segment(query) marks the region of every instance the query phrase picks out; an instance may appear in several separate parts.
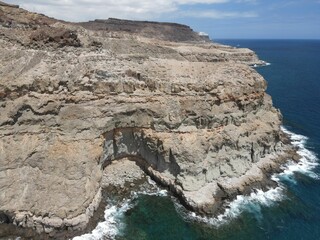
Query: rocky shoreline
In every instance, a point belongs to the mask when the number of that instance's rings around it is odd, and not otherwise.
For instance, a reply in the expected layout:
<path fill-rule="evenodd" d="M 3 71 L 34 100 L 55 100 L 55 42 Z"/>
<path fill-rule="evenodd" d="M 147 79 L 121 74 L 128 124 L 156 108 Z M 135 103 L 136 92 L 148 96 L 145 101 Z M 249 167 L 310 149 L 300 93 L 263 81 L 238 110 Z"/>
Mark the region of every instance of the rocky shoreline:
<path fill-rule="evenodd" d="M 265 188 L 274 184 L 270 179 L 270 174 L 279 170 L 280 165 L 290 159 L 299 159 L 289 140 L 280 129 L 282 118 L 280 112 L 272 106 L 271 97 L 266 94 L 266 81 L 251 66 L 265 64 L 250 49 L 239 49 L 206 41 L 189 27 L 177 24 L 146 22 L 135 22 L 114 19 L 83 24 L 68 23 L 26 11 L 18 7 L 0 3 L 0 215 L 0 220 L 16 229 L 31 229 L 48 238 L 65 238 L 93 227 L 97 215 L 101 215 L 103 188 L 112 183 L 126 188 L 124 181 L 128 177 L 136 180 L 140 175 L 128 170 L 112 178 L 114 164 L 127 157 L 139 165 L 147 175 L 178 197 L 185 207 L 202 215 L 213 215 L 221 211 L 224 202 L 240 194 L 248 194 L 253 187 Z M 100 25 L 113 25 L 107 31 Z M 141 33 L 145 27 L 149 30 Z M 160 37 L 154 35 L 155 30 Z"/>
<path fill-rule="evenodd" d="M 196 209 L 183 197 L 181 192 L 177 192 L 172 185 L 168 185 L 163 179 L 159 179 L 138 163 L 140 160 L 132 158 L 125 158 L 111 163 L 109 167 L 105 169 L 102 179 L 101 185 L 102 185 L 101 191 L 102 199 L 98 205 L 94 213 L 84 228 L 56 228 L 48 234 L 35 230 L 33 226 L 18 227 L 14 224 L 9 224 L 1 225 L 0 232 L 0 236 L 5 236 L 5 239 L 14 239 L 18 237 L 22 239 L 38 238 L 45 239 L 69 239 L 90 232 L 96 227 L 99 222 L 104 221 L 104 212 L 110 197 L 116 202 L 121 203 L 125 199 L 130 199 L 133 192 L 141 192 L 147 189 L 152 192 L 159 191 L 152 186 L 148 184 L 147 176 L 151 176 L 153 180 L 165 189 L 171 194 L 178 199 L 183 206 L 190 211 L 194 211 L 201 215 L 202 209 Z M 271 180 L 271 175 L 277 172 L 281 172 L 280 167 L 290 159 L 298 162 L 299 158 L 295 151 L 291 151 L 274 162 L 265 165 L 264 174 L 258 181 L 242 184 L 242 190 L 226 194 L 221 191 L 220 197 L 231 201 L 235 199 L 237 195 L 248 195 L 256 189 L 261 189 L 264 191 L 277 186 L 277 183 Z M 209 216 L 213 217 L 222 214 L 225 210 L 225 206 L 223 201 L 215 204 L 215 213 Z M 208 216 L 208 214 L 202 214 L 204 216 Z"/>

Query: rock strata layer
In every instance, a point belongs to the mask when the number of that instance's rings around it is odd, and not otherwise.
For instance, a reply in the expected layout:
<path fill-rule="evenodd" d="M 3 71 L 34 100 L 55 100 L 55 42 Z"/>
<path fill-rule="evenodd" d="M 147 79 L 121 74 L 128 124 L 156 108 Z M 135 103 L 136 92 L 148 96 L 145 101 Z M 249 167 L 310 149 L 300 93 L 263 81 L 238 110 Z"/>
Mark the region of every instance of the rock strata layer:
<path fill-rule="evenodd" d="M 163 40 L 178 42 L 184 41 L 193 42 L 210 42 L 209 37 L 206 35 L 194 32 L 190 27 L 185 25 L 173 23 L 165 23 L 145 21 L 134 21 L 111 18 L 106 20 L 98 20 L 80 23 L 78 24 L 87 29 L 96 31 L 113 32 L 125 32 L 133 34 L 137 34 L 144 37 L 150 37 Z"/>
<path fill-rule="evenodd" d="M 32 228 L 39 232 L 53 233 L 60 230 L 79 230 L 84 229 L 101 201 L 101 186 L 109 179 L 103 178 L 103 171 L 112 171 L 111 162 L 126 158 L 133 159 L 150 176 L 159 183 L 169 188 L 187 208 L 201 214 L 213 214 L 220 210 L 224 200 L 249 191 L 254 186 L 262 187 L 270 183 L 269 174 L 295 153 L 290 144 L 280 129 L 282 115 L 272 105 L 271 98 L 265 92 L 267 83 L 250 65 L 263 63 L 251 50 L 234 48 L 191 38 L 181 40 L 179 36 L 187 29 L 174 24 L 169 26 L 177 31 L 177 39 L 168 38 L 166 31 L 161 31 L 164 37 L 156 39 L 140 33 L 140 29 L 148 28 L 152 32 L 163 28 L 167 29 L 168 24 L 138 23 L 139 31 L 129 31 L 116 27 L 120 20 L 114 21 L 112 30 L 84 28 L 89 24 L 76 24 L 63 22 L 0 3 L 0 218 L 19 226 Z M 197 35 L 188 27 L 192 37 Z"/>

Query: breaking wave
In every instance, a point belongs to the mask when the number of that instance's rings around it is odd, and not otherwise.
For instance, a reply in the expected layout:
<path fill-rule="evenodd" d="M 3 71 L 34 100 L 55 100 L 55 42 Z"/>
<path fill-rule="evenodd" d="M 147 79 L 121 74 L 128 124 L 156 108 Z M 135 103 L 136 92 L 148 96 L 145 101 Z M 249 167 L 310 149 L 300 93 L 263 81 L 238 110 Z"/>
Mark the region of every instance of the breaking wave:
<path fill-rule="evenodd" d="M 289 136 L 294 146 L 298 148 L 297 153 L 302 157 L 299 162 L 290 161 L 282 167 L 283 172 L 272 175 L 272 179 L 278 182 L 279 186 L 275 188 L 272 188 L 265 192 L 258 189 L 254 190 L 251 194 L 246 196 L 242 195 L 237 196 L 236 199 L 228 204 L 224 213 L 213 218 L 199 216 L 194 213 L 185 210 L 177 200 L 173 199 L 176 209 L 185 219 L 194 221 L 203 222 L 217 227 L 229 222 L 229 221 L 238 217 L 244 212 L 250 212 L 259 221 L 263 218 L 261 211 L 262 207 L 269 207 L 287 198 L 285 193 L 286 187 L 282 182 L 286 180 L 296 184 L 295 173 L 300 173 L 310 177 L 318 179 L 320 177 L 312 171 L 314 168 L 319 165 L 317 157 L 314 153 L 306 148 L 307 137 L 293 133 L 282 126 L 282 131 Z M 124 204 L 112 205 L 107 207 L 104 214 L 105 221 L 99 223 L 97 227 L 90 233 L 74 238 L 74 240 L 89 240 L 110 239 L 114 239 L 117 235 L 121 234 L 121 230 L 125 228 L 123 221 L 124 215 L 130 208 L 134 207 L 134 199 L 136 199 L 142 194 L 147 195 L 164 196 L 168 195 L 167 191 L 159 188 L 155 182 L 148 178 L 148 182 L 151 188 L 147 188 L 141 191 L 132 193 L 130 199 L 125 200 Z"/>
<path fill-rule="evenodd" d="M 254 68 L 257 68 L 266 66 L 270 66 L 271 64 L 271 63 L 263 61 L 262 62 L 261 64 L 256 64 L 250 65 Z"/>
<path fill-rule="evenodd" d="M 293 145 L 298 149 L 297 153 L 301 156 L 301 158 L 298 163 L 293 161 L 290 161 L 282 167 L 283 172 L 277 175 L 275 180 L 279 179 L 288 180 L 296 184 L 296 180 L 294 178 L 294 173 L 298 172 L 315 179 L 319 179 L 319 176 L 312 170 L 319 165 L 318 160 L 316 154 L 306 148 L 306 143 L 308 139 L 308 138 L 302 135 L 296 134 L 293 133 L 286 129 L 287 128 L 282 127 L 282 131 L 287 134 L 290 138 Z"/>
<path fill-rule="evenodd" d="M 286 188 L 282 181 L 289 181 L 292 183 L 296 183 L 295 177 L 295 173 L 300 173 L 315 179 L 319 179 L 319 176 L 313 171 L 315 167 L 319 165 L 317 155 L 306 148 L 307 137 L 291 132 L 282 126 L 281 130 L 289 136 L 293 145 L 297 148 L 297 152 L 301 157 L 300 162 L 290 161 L 282 167 L 282 172 L 278 174 L 273 174 L 272 179 L 278 183 L 278 187 L 269 189 L 268 191 L 256 190 L 247 196 L 240 195 L 234 200 L 228 204 L 224 213 L 214 218 L 202 217 L 190 212 L 183 211 L 181 206 L 177 203 L 175 204 L 176 208 L 185 218 L 209 224 L 217 227 L 229 222 L 229 221 L 238 217 L 244 212 L 249 212 L 253 214 L 258 221 L 262 219 L 261 207 L 270 207 L 286 198 L 285 192 Z"/>
<path fill-rule="evenodd" d="M 126 226 L 121 222 L 123 222 L 123 218 L 126 211 L 127 211 L 134 206 L 131 199 L 127 199 L 121 206 L 113 205 L 108 205 L 104 213 L 104 217 L 105 221 L 99 223 L 95 229 L 90 233 L 79 236 L 72 239 L 75 240 L 91 240 L 108 239 L 112 239 L 117 235 L 120 233 L 121 229 L 122 229 Z"/>
<path fill-rule="evenodd" d="M 163 196 L 167 196 L 168 194 L 167 190 L 159 188 L 157 184 L 148 176 L 147 177 L 149 187 L 146 187 L 140 191 L 132 192 L 130 198 L 125 200 L 124 202 L 112 205 L 108 205 L 104 213 L 104 221 L 99 223 L 95 229 L 90 233 L 79 236 L 72 239 L 75 240 L 93 240 L 110 239 L 114 239 L 117 235 L 121 235 L 122 230 L 126 227 L 123 220 L 126 212 L 135 206 L 135 200 L 141 195 Z"/>
<path fill-rule="evenodd" d="M 180 204 L 176 203 L 175 205 L 177 210 L 185 219 L 205 223 L 217 227 L 227 223 L 241 215 L 244 211 L 249 212 L 253 214 L 257 220 L 262 220 L 261 208 L 262 206 L 269 207 L 273 205 L 276 202 L 283 200 L 284 196 L 283 191 L 283 187 L 278 187 L 269 190 L 265 192 L 261 190 L 256 190 L 247 196 L 240 195 L 236 197 L 236 199 L 229 203 L 224 213 L 217 216 L 213 218 L 199 216 L 194 213 L 187 212 L 182 208 Z"/>

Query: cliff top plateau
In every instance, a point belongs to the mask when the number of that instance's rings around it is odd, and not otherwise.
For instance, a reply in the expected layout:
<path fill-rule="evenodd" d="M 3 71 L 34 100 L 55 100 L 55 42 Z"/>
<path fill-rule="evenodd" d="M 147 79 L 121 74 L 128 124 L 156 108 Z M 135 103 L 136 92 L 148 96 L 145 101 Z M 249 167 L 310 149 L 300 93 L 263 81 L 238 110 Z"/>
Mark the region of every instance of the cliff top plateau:
<path fill-rule="evenodd" d="M 112 180 L 104 178 L 114 171 L 111 163 L 125 158 L 136 162 L 146 174 L 174 194 L 186 208 L 202 215 L 213 215 L 224 209 L 225 202 L 240 194 L 249 193 L 253 187 L 263 188 L 275 184 L 270 178 L 270 174 L 289 158 L 299 159 L 286 136 L 280 131 L 281 115 L 272 105 L 271 97 L 266 94 L 266 81 L 250 66 L 264 64 L 252 50 L 235 48 L 211 42 L 185 25 L 167 23 L 141 22 L 113 19 L 92 21 L 85 23 L 71 23 L 51 18 L 0 2 L 0 221 L 0 236 L 8 234 L 12 228 L 40 233 L 45 238 L 68 238 L 87 230 L 101 202 L 103 184 Z"/>

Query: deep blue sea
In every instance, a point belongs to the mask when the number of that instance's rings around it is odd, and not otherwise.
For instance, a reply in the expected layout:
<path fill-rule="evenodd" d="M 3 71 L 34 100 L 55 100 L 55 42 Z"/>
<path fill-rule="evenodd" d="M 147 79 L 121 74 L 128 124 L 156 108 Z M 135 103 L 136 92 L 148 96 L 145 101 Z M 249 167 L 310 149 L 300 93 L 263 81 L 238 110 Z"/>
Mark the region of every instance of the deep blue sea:
<path fill-rule="evenodd" d="M 268 93 L 272 96 L 274 104 L 283 113 L 285 131 L 290 131 L 292 139 L 303 157 L 303 161 L 298 165 L 289 165 L 285 167 L 283 173 L 274 177 L 282 186 L 278 188 L 269 190 L 266 194 L 260 191 L 247 197 L 240 197 L 231 203 L 226 213 L 215 219 L 200 219 L 187 213 L 183 209 L 172 197 L 162 193 L 154 195 L 140 195 L 132 200 L 128 200 L 122 207 L 110 206 L 105 213 L 106 222 L 102 222 L 93 233 L 81 238 L 88 239 L 99 239 L 102 235 L 121 240 L 204 240 L 209 239 L 220 240 L 224 239 L 237 240 L 263 239 L 282 240 L 311 240 L 320 239 L 320 169 L 317 163 L 320 152 L 320 41 L 306 40 L 221 40 L 217 42 L 234 46 L 250 48 L 256 52 L 260 58 L 272 65 L 255 69 L 264 76 L 268 83 Z"/>

